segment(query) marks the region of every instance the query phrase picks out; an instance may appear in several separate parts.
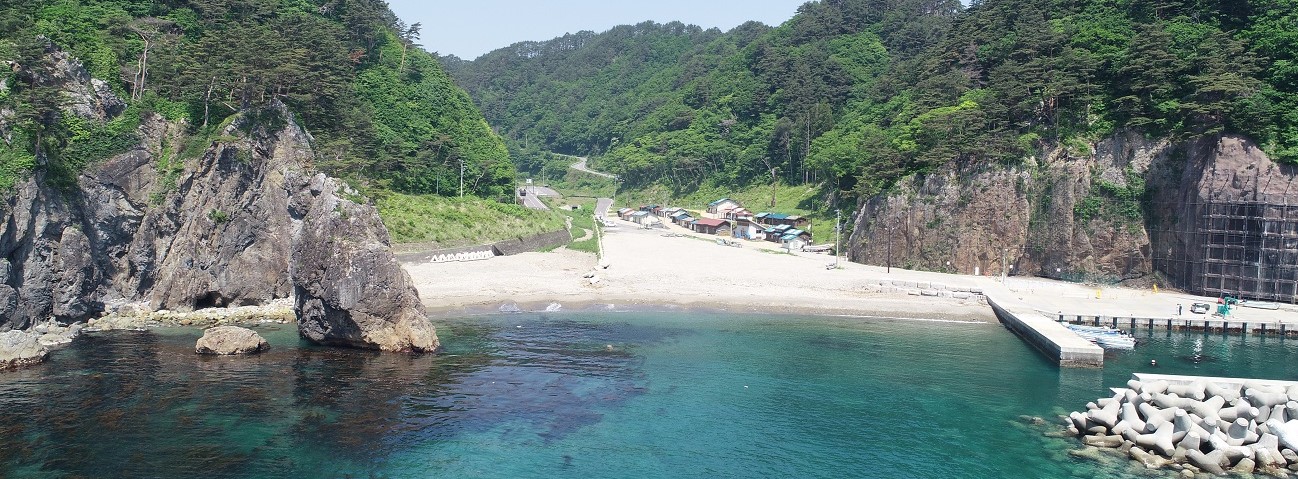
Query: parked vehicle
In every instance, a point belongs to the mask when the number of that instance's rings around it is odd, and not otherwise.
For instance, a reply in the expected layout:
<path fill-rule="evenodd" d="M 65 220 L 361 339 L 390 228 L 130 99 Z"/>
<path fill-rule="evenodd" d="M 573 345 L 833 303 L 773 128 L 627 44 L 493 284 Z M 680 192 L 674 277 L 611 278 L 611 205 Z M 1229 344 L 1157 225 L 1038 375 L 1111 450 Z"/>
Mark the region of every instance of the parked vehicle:
<path fill-rule="evenodd" d="M 1193 303 L 1190 309 L 1191 312 L 1197 314 L 1205 314 L 1211 310 L 1211 306 L 1206 303 Z"/>

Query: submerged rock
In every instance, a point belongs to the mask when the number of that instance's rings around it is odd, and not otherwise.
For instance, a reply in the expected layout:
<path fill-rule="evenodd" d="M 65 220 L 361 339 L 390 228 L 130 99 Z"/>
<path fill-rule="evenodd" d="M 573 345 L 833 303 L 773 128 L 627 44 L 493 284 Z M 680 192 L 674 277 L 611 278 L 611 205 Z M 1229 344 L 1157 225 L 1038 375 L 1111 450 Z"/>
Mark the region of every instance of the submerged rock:
<path fill-rule="evenodd" d="M 220 326 L 206 329 L 204 334 L 196 343 L 196 353 L 201 354 L 231 355 L 256 353 L 270 349 L 267 341 L 254 331 L 249 329 L 235 326 Z"/>

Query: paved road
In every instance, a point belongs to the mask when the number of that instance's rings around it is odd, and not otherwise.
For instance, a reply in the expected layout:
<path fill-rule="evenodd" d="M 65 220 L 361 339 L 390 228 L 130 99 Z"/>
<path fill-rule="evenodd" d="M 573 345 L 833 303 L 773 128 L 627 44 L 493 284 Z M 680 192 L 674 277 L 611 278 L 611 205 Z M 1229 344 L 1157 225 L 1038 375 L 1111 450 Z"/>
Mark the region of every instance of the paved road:
<path fill-rule="evenodd" d="M 523 202 L 523 206 L 527 206 L 527 208 L 536 209 L 550 209 L 550 206 L 546 206 L 543 202 L 542 204 L 540 197 L 533 194 L 529 192 L 527 196 L 522 196 Z"/>
<path fill-rule="evenodd" d="M 528 187 L 528 191 L 529 195 L 542 196 L 550 196 L 557 197 L 562 195 L 556 191 L 546 186 L 532 186 Z"/>
<path fill-rule="evenodd" d="M 526 207 L 541 210 L 546 210 L 550 209 L 539 198 L 543 196 L 549 196 L 556 197 L 561 196 L 557 191 L 545 186 L 519 186 L 515 193 L 517 198 L 522 199 L 521 203 Z M 519 194 L 524 190 L 528 193 L 524 195 Z"/>
<path fill-rule="evenodd" d="M 603 177 L 612 179 L 616 179 L 616 175 L 610 174 L 589 169 L 587 166 L 587 157 L 570 157 L 579 160 L 570 166 L 573 169 Z"/>
<path fill-rule="evenodd" d="M 603 219 L 608 217 L 609 209 L 613 203 L 613 199 L 609 198 L 598 198 L 594 209 L 596 217 Z"/>

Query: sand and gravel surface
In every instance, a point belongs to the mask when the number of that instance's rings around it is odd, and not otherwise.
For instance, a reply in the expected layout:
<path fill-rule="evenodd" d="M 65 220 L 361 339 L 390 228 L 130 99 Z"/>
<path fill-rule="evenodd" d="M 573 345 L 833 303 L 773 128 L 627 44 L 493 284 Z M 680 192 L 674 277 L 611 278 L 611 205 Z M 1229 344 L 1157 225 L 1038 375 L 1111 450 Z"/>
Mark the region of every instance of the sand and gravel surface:
<path fill-rule="evenodd" d="M 629 223 L 618 221 L 619 226 L 604 229 L 605 269 L 594 255 L 562 249 L 553 252 L 531 253 L 471 262 L 405 264 L 431 312 L 491 311 L 503 305 L 517 304 L 523 310 L 540 310 L 558 302 L 566 311 L 595 308 L 630 309 L 685 308 L 734 312 L 842 314 L 949 320 L 994 320 L 985 304 L 975 298 L 962 299 L 924 297 L 875 292 L 868 285 L 879 280 L 869 266 L 844 263 L 842 270 L 825 268 L 835 258 L 825 254 L 781 253 L 773 243 L 747 242 L 740 248 L 718 245 L 714 237 L 696 234 L 667 237 L 665 233 L 685 234 L 685 230 L 641 229 Z M 593 284 L 587 276 L 593 271 L 598 281 Z"/>
<path fill-rule="evenodd" d="M 434 315 L 495 311 L 501 309 L 543 310 L 557 303 L 565 311 L 593 309 L 691 309 L 750 313 L 844 315 L 964 321 L 996 321 L 991 310 L 976 295 L 969 298 L 917 296 L 915 288 L 893 288 L 891 284 L 941 285 L 949 290 L 966 289 L 1013 294 L 1041 312 L 1129 317 L 1175 317 L 1178 303 L 1187 316 L 1192 302 L 1215 302 L 1215 298 L 1204 298 L 1172 291 L 1153 291 L 1060 282 L 1036 278 L 1010 277 L 1002 284 L 999 277 L 930 273 L 843 262 L 840 269 L 825 268 L 835 259 L 830 254 L 784 253 L 772 242 L 743 242 L 740 248 L 717 245 L 716 237 L 692 233 L 672 225 L 670 230 L 646 229 L 615 219 L 617 226 L 603 230 L 605 259 L 601 261 L 591 254 L 563 249 L 476 261 L 448 263 L 405 263 L 426 305 Z M 1298 326 L 1298 311 L 1287 305 L 1278 310 L 1237 308 L 1232 321 L 1284 321 Z M 598 281 L 593 284 L 587 276 L 593 271 Z"/>

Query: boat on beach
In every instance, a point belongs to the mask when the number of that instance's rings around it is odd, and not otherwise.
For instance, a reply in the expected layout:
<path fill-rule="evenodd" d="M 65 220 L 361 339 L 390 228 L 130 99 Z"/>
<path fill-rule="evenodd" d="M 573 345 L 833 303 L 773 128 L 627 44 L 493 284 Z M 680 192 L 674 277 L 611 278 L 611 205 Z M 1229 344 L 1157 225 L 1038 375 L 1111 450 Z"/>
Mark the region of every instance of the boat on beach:
<path fill-rule="evenodd" d="M 1279 304 L 1274 302 L 1248 301 L 1240 301 L 1239 306 L 1258 309 L 1275 310 L 1279 309 Z"/>

